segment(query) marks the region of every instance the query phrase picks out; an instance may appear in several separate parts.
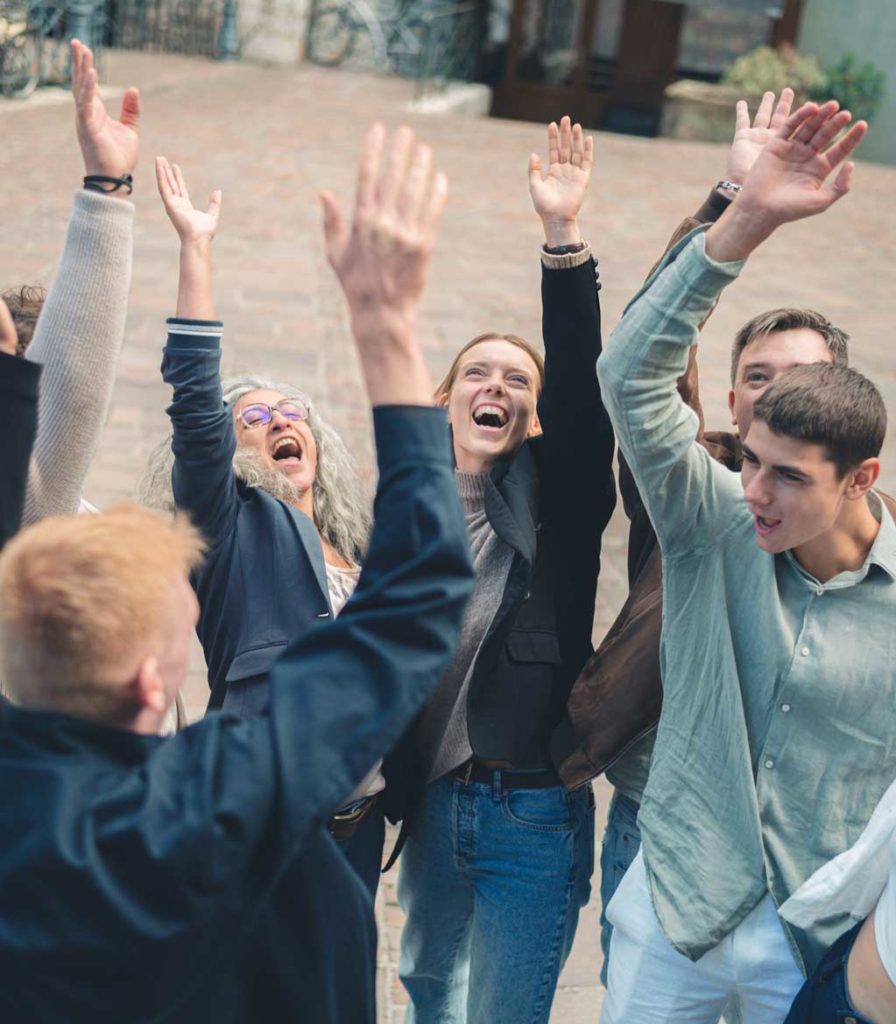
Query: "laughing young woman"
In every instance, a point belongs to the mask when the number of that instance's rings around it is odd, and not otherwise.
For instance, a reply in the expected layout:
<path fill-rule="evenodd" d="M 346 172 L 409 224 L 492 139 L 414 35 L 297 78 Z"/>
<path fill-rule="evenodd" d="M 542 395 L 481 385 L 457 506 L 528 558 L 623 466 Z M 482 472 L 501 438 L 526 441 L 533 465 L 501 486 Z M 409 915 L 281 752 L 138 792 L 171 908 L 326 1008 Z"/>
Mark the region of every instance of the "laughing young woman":
<path fill-rule="evenodd" d="M 201 610 L 197 631 L 206 657 L 211 691 L 209 707 L 245 716 L 257 713 L 267 702 L 267 673 L 287 644 L 341 611 L 354 589 L 370 523 L 369 507 L 362 496 L 352 459 L 341 439 L 296 388 L 246 376 L 220 384 L 222 322 L 216 319 L 212 290 L 211 247 L 219 219 L 221 194 L 213 193 L 206 212 L 192 206 L 180 168 L 159 157 L 156 168 L 160 195 L 181 242 L 177 315 L 169 320 L 162 372 L 175 391 L 169 410 L 173 435 L 157 449 L 140 497 L 157 508 L 170 504 L 187 512 L 207 541 L 210 553 L 193 579 Z M 375 894 L 382 857 L 384 822 L 378 796 L 384 784 L 378 764 L 330 821 L 330 831 L 369 890 Z"/>
<path fill-rule="evenodd" d="M 550 737 L 563 712 L 570 686 L 589 655 L 602 532 L 616 503 L 612 471 L 613 437 L 594 370 L 601 343 L 595 262 L 576 225 L 593 161 L 593 142 L 566 118 L 548 128 L 549 166 L 545 179 L 537 156 L 530 158 L 530 193 L 545 230 L 542 279 L 544 358 L 521 337 L 490 332 L 473 339 L 461 350 L 435 397 L 446 408 L 452 432 L 457 478 L 473 549 L 476 582 L 455 659 L 413 733 L 387 763 L 387 811 L 405 820 L 397 848 L 403 850 L 397 892 L 407 915 L 399 970 L 411 1001 L 406 1021 L 421 1024 L 448 1020 L 473 1024 L 534 1024 L 547 1020 L 560 969 L 570 949 L 581 906 L 588 901 L 593 864 L 594 812 L 590 786 L 567 793 L 552 767 Z"/>

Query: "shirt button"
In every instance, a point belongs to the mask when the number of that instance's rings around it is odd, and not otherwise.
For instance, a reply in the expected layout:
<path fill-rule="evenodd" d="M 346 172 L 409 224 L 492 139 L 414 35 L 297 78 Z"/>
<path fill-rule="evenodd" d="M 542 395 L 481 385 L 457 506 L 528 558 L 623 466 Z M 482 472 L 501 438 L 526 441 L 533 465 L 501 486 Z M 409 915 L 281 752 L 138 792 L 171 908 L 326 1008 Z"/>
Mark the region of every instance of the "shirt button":
<path fill-rule="evenodd" d="M 785 713 L 789 712 L 791 709 L 791 705 L 788 703 L 783 703 L 781 706 L 781 711 Z"/>
<path fill-rule="evenodd" d="M 765 769 L 773 769 L 775 762 L 771 759 L 767 759 L 764 763 Z"/>
<path fill-rule="evenodd" d="M 800 653 L 803 657 L 809 656 L 810 652 L 809 648 L 804 646 L 801 650 Z"/>

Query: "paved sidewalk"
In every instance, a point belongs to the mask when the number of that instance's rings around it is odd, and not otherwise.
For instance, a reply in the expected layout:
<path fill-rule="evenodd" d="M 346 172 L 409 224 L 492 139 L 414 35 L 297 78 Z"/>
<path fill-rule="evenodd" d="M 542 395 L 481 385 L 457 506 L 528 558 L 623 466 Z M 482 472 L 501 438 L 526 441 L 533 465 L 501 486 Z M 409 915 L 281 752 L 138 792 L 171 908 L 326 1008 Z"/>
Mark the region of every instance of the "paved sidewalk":
<path fill-rule="evenodd" d="M 303 386 L 345 435 L 364 466 L 372 464 L 368 420 L 340 296 L 323 254 L 315 191 L 327 187 L 349 198 L 360 134 L 375 116 L 392 125 L 408 120 L 434 147 L 451 180 L 451 194 L 420 322 L 425 349 L 436 379 L 463 341 L 489 328 L 539 338 L 539 228 L 525 188 L 528 153 L 545 145 L 542 125 L 407 113 L 411 84 L 310 67 L 273 69 L 157 55 L 109 53 L 106 72 L 113 92 L 137 83 L 143 94 L 142 155 L 134 198 L 138 204 L 134 275 L 127 335 L 106 435 L 88 480 L 86 495 L 100 507 L 132 495 L 149 450 L 165 434 L 167 393 L 158 376 L 165 317 L 174 311 L 177 242 L 155 194 L 151 159 L 160 152 L 181 163 L 194 197 L 224 189 L 224 216 L 216 246 L 216 291 L 225 325 L 225 370 L 253 368 Z M 853 361 L 878 381 L 891 408 L 896 408 L 896 347 L 893 343 L 893 268 L 896 263 L 896 168 L 859 164 L 853 194 L 823 218 L 793 226 L 767 245 L 721 303 L 706 333 L 701 359 L 703 396 L 709 427 L 725 424 L 729 341 L 742 321 L 764 309 L 787 304 L 819 308 L 853 335 Z M 601 260 L 603 322 L 608 332 L 682 217 L 696 209 L 725 168 L 725 146 L 597 134 L 594 183 L 580 221 Z M 44 94 L 37 102 L 0 101 L 3 169 L 0 214 L 6 243 L 0 252 L 0 287 L 51 279 L 80 170 L 69 101 L 63 94 Z M 569 1024 L 596 1021 L 600 997 L 596 904 L 586 909 L 551 1019 Z M 625 531 L 619 510 L 605 536 L 594 638 L 602 636 L 625 597 Z M 394 903 L 394 872 L 385 880 L 381 907 L 383 1024 L 400 1022 L 402 995 L 395 974 L 400 912 Z M 186 693 L 191 714 L 201 715 L 207 691 L 198 654 Z M 896 487 L 896 442 L 890 437 L 885 450 L 884 487 Z M 601 821 L 609 799 L 605 783 L 597 788 Z"/>

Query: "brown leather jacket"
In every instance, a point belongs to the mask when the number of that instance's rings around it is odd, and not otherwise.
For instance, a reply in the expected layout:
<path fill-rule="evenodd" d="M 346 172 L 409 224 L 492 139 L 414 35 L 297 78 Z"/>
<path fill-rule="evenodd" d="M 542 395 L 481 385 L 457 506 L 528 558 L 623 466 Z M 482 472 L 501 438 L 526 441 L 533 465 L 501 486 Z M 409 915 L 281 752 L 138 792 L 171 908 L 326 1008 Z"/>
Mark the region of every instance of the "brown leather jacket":
<path fill-rule="evenodd" d="M 662 622 L 662 565 L 659 545 L 628 465 L 619 454 L 619 489 L 630 524 L 628 552 L 629 596 L 611 628 L 574 683 L 563 719 L 553 734 L 551 752 L 556 769 L 568 790 L 584 784 L 608 770 L 656 726 L 662 705 L 662 682 L 659 657 Z M 739 473 L 743 458 L 739 434 L 723 432 L 704 433 L 704 421 L 699 395 L 695 347 L 691 350 L 687 372 L 678 381 L 679 394 L 696 413 L 699 421 L 697 439 L 716 460 Z M 695 216 L 683 221 L 671 238 L 666 251 L 694 227 L 717 220 L 729 203 L 713 192 Z M 896 501 L 886 494 L 879 494 L 890 513 L 896 519 Z"/>

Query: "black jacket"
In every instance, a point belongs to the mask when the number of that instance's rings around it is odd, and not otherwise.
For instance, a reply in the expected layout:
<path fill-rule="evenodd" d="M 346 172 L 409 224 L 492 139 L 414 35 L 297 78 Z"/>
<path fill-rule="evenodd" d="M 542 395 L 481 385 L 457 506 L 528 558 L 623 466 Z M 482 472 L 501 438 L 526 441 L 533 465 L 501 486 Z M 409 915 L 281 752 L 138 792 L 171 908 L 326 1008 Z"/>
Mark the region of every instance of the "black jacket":
<path fill-rule="evenodd" d="M 324 827 L 332 811 L 394 743 L 431 692 L 452 655 L 472 581 L 468 544 L 441 413 L 431 408 L 374 410 L 380 473 L 374 532 L 360 583 L 341 615 L 289 647 L 271 670 L 269 710 L 247 719 L 216 713 L 170 738 L 134 734 L 59 715 L 24 711 L 0 702 L 0 1016 L 4 1024 L 130 1022 L 270 1024 L 279 1020 L 374 1024 L 374 963 L 368 947 L 374 925 L 369 897 Z M 298 1003 L 276 1007 L 266 1002 L 263 983 L 245 966 L 254 935 L 281 935 L 280 959 L 293 965 Z"/>
<path fill-rule="evenodd" d="M 168 410 L 173 430 L 172 447 L 175 458 L 172 480 L 176 507 L 187 511 L 209 544 L 208 556 L 193 580 L 201 610 L 197 631 L 207 663 L 211 690 L 210 706 L 245 715 L 257 712 L 267 702 L 266 675 L 286 645 L 332 617 L 321 544 L 314 523 L 302 512 L 256 488 L 247 487 L 235 476 L 232 463 L 236 445 L 232 411 L 222 403 L 220 376 L 220 322 L 171 320 L 162 366 L 163 377 L 175 390 Z"/>
<path fill-rule="evenodd" d="M 36 432 L 38 385 L 41 369 L 39 365 L 0 351 L 0 454 L 0 544 L 1 548 L 19 529 L 24 501 L 29 461 Z"/>
<path fill-rule="evenodd" d="M 574 268 L 542 270 L 543 330 L 547 378 L 537 406 L 543 434 L 528 440 L 515 454 L 492 467 L 484 504 L 491 527 L 515 551 L 502 602 L 480 649 L 470 682 L 467 711 L 470 742 L 476 758 L 502 761 L 519 768 L 550 767 L 550 735 L 562 717 L 572 682 L 593 650 L 591 640 L 602 533 L 616 504 L 612 467 L 614 435 L 602 403 L 595 362 L 601 351 L 600 315 L 595 264 L 592 259 Z M 386 808 L 391 819 L 410 818 L 417 806 L 454 703 L 453 694 L 436 693 L 440 715 L 426 714 L 386 764 Z"/>

